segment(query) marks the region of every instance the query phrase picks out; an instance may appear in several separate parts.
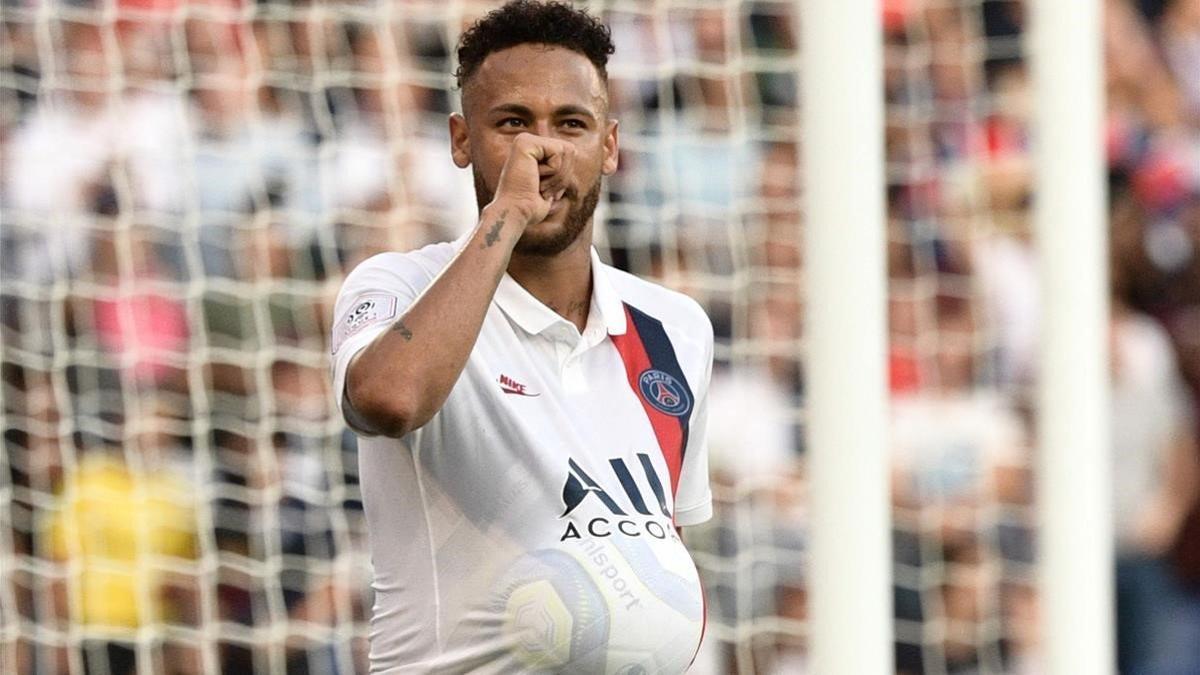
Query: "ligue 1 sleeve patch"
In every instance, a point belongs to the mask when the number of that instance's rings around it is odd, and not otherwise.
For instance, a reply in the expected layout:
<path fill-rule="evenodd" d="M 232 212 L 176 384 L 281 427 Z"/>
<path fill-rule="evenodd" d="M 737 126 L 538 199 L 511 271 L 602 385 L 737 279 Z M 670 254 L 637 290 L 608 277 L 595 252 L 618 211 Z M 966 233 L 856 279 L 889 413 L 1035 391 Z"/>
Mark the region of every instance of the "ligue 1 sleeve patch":
<path fill-rule="evenodd" d="M 398 300 L 395 296 L 379 293 L 362 295 L 349 311 L 337 321 L 334 327 L 331 354 L 336 354 L 345 341 L 372 325 L 393 319 L 397 313 Z"/>

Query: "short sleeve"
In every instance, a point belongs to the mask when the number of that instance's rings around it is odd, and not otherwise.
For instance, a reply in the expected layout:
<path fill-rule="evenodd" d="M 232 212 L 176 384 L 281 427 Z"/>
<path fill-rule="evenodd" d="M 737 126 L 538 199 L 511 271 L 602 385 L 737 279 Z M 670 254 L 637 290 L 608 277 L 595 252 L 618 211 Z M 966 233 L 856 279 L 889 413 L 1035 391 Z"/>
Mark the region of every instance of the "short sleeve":
<path fill-rule="evenodd" d="M 348 367 L 353 357 L 402 316 L 434 278 L 449 259 L 448 254 L 445 261 L 429 260 L 428 248 L 408 254 L 388 253 L 379 254 L 364 261 L 347 276 L 339 292 L 335 303 L 330 341 L 331 371 L 335 403 L 349 426 L 359 433 L 365 434 L 360 425 L 354 424 L 354 412 L 345 408 L 345 380 Z"/>
<path fill-rule="evenodd" d="M 680 527 L 700 524 L 710 519 L 713 513 L 712 496 L 709 480 L 708 457 L 708 395 L 712 372 L 713 352 L 713 337 L 711 323 L 704 317 L 706 329 L 703 357 L 703 379 L 692 389 L 696 399 L 689 426 L 688 438 L 685 450 L 675 502 L 675 525 Z"/>

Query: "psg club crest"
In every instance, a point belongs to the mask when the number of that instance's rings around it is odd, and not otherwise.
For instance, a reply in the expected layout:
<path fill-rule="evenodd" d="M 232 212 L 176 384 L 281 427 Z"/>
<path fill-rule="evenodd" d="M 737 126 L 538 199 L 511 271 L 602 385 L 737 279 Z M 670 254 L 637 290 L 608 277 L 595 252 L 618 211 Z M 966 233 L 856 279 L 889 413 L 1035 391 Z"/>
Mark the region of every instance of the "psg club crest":
<path fill-rule="evenodd" d="M 644 399 L 658 410 L 668 415 L 679 417 L 689 413 L 692 403 L 686 388 L 673 376 L 663 371 L 655 369 L 650 369 L 643 372 L 639 378 L 639 386 Z"/>

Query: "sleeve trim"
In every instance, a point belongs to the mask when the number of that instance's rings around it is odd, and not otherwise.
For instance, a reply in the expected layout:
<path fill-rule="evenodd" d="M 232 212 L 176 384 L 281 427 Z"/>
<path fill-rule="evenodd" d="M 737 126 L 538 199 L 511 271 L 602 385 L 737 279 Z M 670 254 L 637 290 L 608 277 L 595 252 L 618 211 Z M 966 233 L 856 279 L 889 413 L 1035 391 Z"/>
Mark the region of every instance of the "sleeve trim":
<path fill-rule="evenodd" d="M 713 508 L 711 495 L 703 501 L 697 504 L 684 508 L 677 508 L 675 514 L 675 524 L 678 526 L 687 526 L 696 525 L 708 521 L 713 516 Z"/>

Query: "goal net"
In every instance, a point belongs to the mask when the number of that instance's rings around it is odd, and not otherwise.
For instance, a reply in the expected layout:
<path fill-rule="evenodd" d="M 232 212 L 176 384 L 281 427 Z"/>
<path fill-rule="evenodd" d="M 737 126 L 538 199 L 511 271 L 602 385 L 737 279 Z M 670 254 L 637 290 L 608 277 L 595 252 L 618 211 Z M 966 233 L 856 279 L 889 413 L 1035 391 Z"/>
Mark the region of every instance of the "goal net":
<path fill-rule="evenodd" d="M 20 673 L 365 673 L 370 576 L 353 438 L 336 414 L 327 374 L 331 301 L 344 275 L 368 255 L 453 237 L 475 223 L 472 181 L 449 162 L 445 116 L 458 103 L 450 75 L 458 33 L 494 3 L 465 1 L 5 0 L 0 7 L 0 369 L 4 450 L 0 458 L 0 671 Z M 798 3 L 762 0 L 610 0 L 585 3 L 610 23 L 618 49 L 610 66 L 612 108 L 621 125 L 621 165 L 597 214 L 597 243 L 607 261 L 692 295 L 710 312 L 718 336 L 710 412 L 715 519 L 686 533 L 708 593 L 708 632 L 695 672 L 803 673 L 806 654 L 806 536 L 801 195 Z M 1021 401 L 1030 358 L 1024 99 L 1017 2 L 929 0 L 885 3 L 896 636 L 897 668 L 909 673 L 1016 672 L 1032 643 L 1027 431 Z"/>

